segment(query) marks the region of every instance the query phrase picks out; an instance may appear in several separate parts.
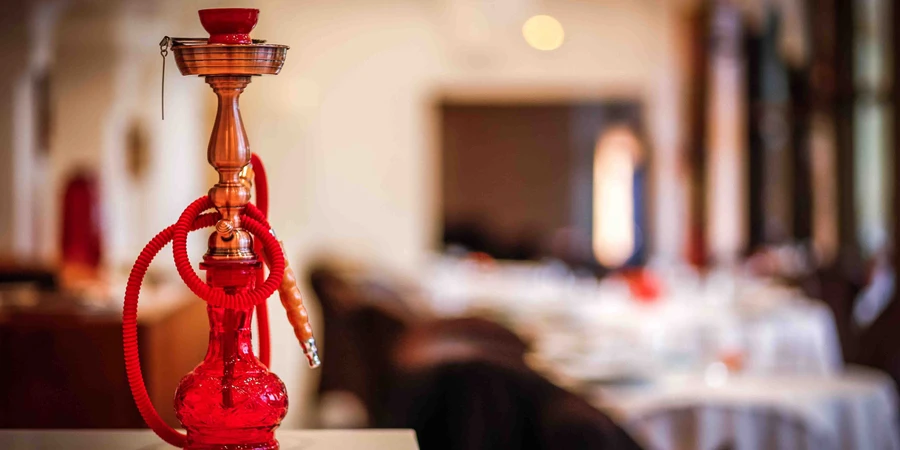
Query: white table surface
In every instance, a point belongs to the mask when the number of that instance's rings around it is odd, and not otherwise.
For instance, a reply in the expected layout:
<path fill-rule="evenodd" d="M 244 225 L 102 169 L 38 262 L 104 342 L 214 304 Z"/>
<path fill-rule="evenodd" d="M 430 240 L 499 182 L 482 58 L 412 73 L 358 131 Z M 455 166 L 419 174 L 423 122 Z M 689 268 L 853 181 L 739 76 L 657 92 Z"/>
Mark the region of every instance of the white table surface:
<path fill-rule="evenodd" d="M 152 431 L 146 430 L 0 430 L 0 449 L 9 450 L 54 450 L 58 449 L 73 450 L 165 450 L 174 448 L 162 442 Z M 275 433 L 283 450 L 419 450 L 414 431 L 408 430 L 283 430 Z"/>
<path fill-rule="evenodd" d="M 897 396 L 892 380 L 886 375 L 875 370 L 852 366 L 842 374 L 828 377 L 793 375 L 774 377 L 739 376 L 728 380 L 710 380 L 699 377 L 664 376 L 647 385 L 623 386 L 598 386 L 593 390 L 594 404 L 608 412 L 649 449 L 682 450 L 718 448 L 729 443 L 739 449 L 900 450 L 900 438 L 897 427 Z M 793 429 L 779 430 L 782 425 Z"/>

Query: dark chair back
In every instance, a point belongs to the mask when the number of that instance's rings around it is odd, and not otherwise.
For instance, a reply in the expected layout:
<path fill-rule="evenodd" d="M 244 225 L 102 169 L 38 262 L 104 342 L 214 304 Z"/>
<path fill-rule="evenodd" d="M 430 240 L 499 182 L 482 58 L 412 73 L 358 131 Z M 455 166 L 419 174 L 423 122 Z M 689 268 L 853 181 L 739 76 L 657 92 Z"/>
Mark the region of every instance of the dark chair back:
<path fill-rule="evenodd" d="M 466 359 L 446 361 L 411 368 L 396 376 L 388 404 L 388 413 L 380 426 L 414 428 L 422 450 L 485 450 L 616 449 L 627 450 L 640 448 L 633 439 L 606 416 L 578 397 L 556 386 L 525 367 L 492 360 L 488 355 L 476 355 Z"/>
<path fill-rule="evenodd" d="M 310 271 L 310 282 L 321 306 L 325 332 L 321 347 L 323 361 L 321 379 L 318 389 L 319 397 L 329 392 L 347 392 L 357 397 L 363 404 L 370 418 L 376 417 L 382 404 L 380 387 L 386 383 L 391 371 L 391 356 L 393 347 L 399 338 L 407 329 L 412 319 L 397 306 L 391 307 L 384 290 L 379 292 L 379 296 L 367 295 L 369 291 L 351 277 L 334 268 L 320 266 Z M 403 301 L 399 297 L 393 300 L 397 302 Z"/>
<path fill-rule="evenodd" d="M 900 302 L 897 297 L 897 293 L 895 288 L 894 299 L 876 319 L 872 324 L 861 333 L 859 340 L 859 350 L 854 361 L 856 363 L 881 370 L 889 374 L 896 384 L 898 391 L 900 391 L 900 344 Z"/>
<path fill-rule="evenodd" d="M 857 297 L 865 286 L 863 271 L 852 269 L 840 264 L 835 264 L 830 267 L 819 269 L 802 282 L 804 293 L 809 297 L 822 300 L 833 312 L 844 361 L 851 362 L 855 360 L 859 345 L 859 334 L 853 319 L 853 312 Z"/>

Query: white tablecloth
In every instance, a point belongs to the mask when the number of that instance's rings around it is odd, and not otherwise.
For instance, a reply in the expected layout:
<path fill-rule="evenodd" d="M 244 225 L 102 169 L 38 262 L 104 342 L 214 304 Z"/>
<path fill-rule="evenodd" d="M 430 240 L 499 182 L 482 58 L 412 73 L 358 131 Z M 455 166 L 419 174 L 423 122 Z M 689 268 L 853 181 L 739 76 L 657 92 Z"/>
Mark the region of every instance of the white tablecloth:
<path fill-rule="evenodd" d="M 595 387 L 589 395 L 598 406 L 607 411 L 649 449 L 672 450 L 701 450 L 727 448 L 743 449 L 878 450 L 900 450 L 900 439 L 898 435 L 897 400 L 893 381 L 881 372 L 851 366 L 843 375 L 831 377 L 813 376 L 792 376 L 770 377 L 739 376 L 711 385 L 708 378 L 684 376 L 661 377 L 649 383 L 640 385 Z"/>
<path fill-rule="evenodd" d="M 693 280 L 689 277 L 668 277 L 663 283 L 663 293 L 656 301 L 648 303 L 634 300 L 623 281 L 612 278 L 598 282 L 590 277 L 575 277 L 551 266 L 503 263 L 487 267 L 450 260 L 437 265 L 423 278 L 423 287 L 434 310 L 443 315 L 488 314 L 533 340 L 541 357 L 575 378 L 604 378 L 599 374 L 635 375 L 627 372 L 647 372 L 701 370 L 711 362 L 729 355 L 737 357 L 744 372 L 759 374 L 799 373 L 832 375 L 842 370 L 842 359 L 832 313 L 823 303 L 804 298 L 800 293 L 768 284 L 764 281 L 723 274 Z"/>

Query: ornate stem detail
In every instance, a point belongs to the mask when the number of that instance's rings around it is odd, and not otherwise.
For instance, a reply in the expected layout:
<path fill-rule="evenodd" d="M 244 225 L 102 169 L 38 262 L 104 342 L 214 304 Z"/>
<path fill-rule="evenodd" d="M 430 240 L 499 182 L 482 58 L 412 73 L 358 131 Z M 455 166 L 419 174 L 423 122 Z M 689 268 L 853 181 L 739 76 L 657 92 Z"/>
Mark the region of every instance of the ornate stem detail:
<path fill-rule="evenodd" d="M 250 189 L 241 179 L 241 172 L 250 162 L 251 152 L 239 109 L 239 96 L 251 80 L 250 76 L 207 76 L 206 81 L 213 89 L 218 99 L 217 113 L 208 148 L 208 161 L 215 168 L 219 175 L 219 182 L 209 190 L 209 196 L 222 216 L 222 220 L 230 222 L 233 232 L 227 233 L 214 233 L 210 236 L 207 258 L 212 259 L 239 260 L 255 260 L 256 256 L 253 250 L 252 236 L 241 228 L 240 214 L 251 198 Z"/>

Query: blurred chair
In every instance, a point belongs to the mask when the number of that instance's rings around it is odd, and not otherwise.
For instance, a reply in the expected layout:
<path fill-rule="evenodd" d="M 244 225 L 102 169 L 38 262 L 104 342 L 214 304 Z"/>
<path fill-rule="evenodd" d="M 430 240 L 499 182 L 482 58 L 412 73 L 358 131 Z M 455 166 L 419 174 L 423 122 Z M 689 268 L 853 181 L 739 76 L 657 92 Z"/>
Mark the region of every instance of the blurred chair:
<path fill-rule="evenodd" d="M 346 399 L 349 393 L 360 402 L 367 416 L 361 426 L 415 428 L 423 449 L 483 450 L 498 449 L 639 449 L 630 437 L 602 413 L 577 396 L 557 387 L 530 369 L 524 361 L 529 345 L 517 335 L 499 324 L 482 318 L 435 319 L 414 311 L 399 290 L 385 283 L 373 283 L 370 278 L 326 264 L 318 264 L 310 271 L 310 282 L 321 304 L 326 334 L 322 345 L 323 358 L 333 363 L 324 365 L 319 390 L 319 407 L 332 403 L 329 399 Z M 344 413 L 353 413 L 353 407 L 344 407 Z"/>
<path fill-rule="evenodd" d="M 513 366 L 525 367 L 525 356 L 530 346 L 516 334 L 498 323 L 478 317 L 462 317 L 427 321 L 409 330 L 395 349 L 394 359 L 399 366 L 422 364 L 425 359 L 435 361 L 462 356 L 477 356 L 496 361 L 501 361 Z"/>
<path fill-rule="evenodd" d="M 871 325 L 862 332 L 859 338 L 859 350 L 855 357 L 853 362 L 859 364 L 879 369 L 889 374 L 896 384 L 898 391 L 900 391 L 900 347 L 898 343 L 900 339 L 900 303 L 895 292 L 894 298 L 890 303 Z"/>
<path fill-rule="evenodd" d="M 383 412 L 385 386 L 390 384 L 400 358 L 409 358 L 410 351 L 398 351 L 398 345 L 401 341 L 417 343 L 415 348 L 424 348 L 430 345 L 444 348 L 461 345 L 491 354 L 493 358 L 515 361 L 523 365 L 528 346 L 514 333 L 499 324 L 478 318 L 432 319 L 428 314 L 416 311 L 397 287 L 391 286 L 389 281 L 375 279 L 364 275 L 364 269 L 349 270 L 340 268 L 334 264 L 316 264 L 310 272 L 310 283 L 321 305 L 325 330 L 322 346 L 323 357 L 338 363 L 323 365 L 321 381 L 318 390 L 320 406 L 336 407 L 350 412 L 357 408 L 346 403 L 352 398 L 359 402 L 368 417 L 360 423 L 335 423 L 322 425 L 349 426 L 365 426 L 376 422 Z M 324 416 L 332 416 L 327 411 Z M 404 345 L 407 350 L 413 347 Z"/>
<path fill-rule="evenodd" d="M 579 397 L 554 385 L 523 365 L 495 359 L 488 353 L 458 349 L 443 352 L 447 357 L 423 361 L 419 364 L 405 364 L 392 385 L 388 406 L 389 413 L 379 426 L 411 428 L 415 429 L 421 448 L 428 450 L 452 450 L 635 449 L 640 448 L 633 439 L 606 416 Z"/>
<path fill-rule="evenodd" d="M 377 424 L 382 427 L 415 428 L 422 449 L 468 450 L 473 449 L 628 449 L 639 448 L 630 437 L 607 417 L 581 398 L 554 385 L 530 369 L 524 359 L 529 346 L 515 334 L 497 323 L 478 318 L 461 318 L 426 322 L 410 330 L 395 346 L 395 370 L 384 413 Z"/>
<path fill-rule="evenodd" d="M 844 258 L 826 267 L 820 268 L 802 282 L 802 287 L 806 295 L 812 298 L 820 299 L 829 306 L 834 316 L 844 361 L 851 362 L 855 360 L 858 347 L 859 334 L 854 322 L 853 313 L 856 300 L 865 285 L 865 272 L 861 269 L 864 265 L 858 259 Z"/>
<path fill-rule="evenodd" d="M 323 359 L 334 362 L 322 366 L 321 381 L 318 388 L 319 406 L 358 401 L 368 417 L 359 419 L 357 423 L 324 423 L 323 426 L 367 426 L 379 413 L 378 408 L 382 404 L 379 387 L 386 383 L 391 371 L 390 356 L 396 342 L 417 317 L 405 305 L 399 294 L 386 286 L 368 282 L 361 282 L 349 273 L 331 264 L 317 264 L 311 269 L 309 277 L 313 289 L 321 305 L 325 333 L 321 349 Z M 342 402 L 327 401 L 329 396 Z M 359 407 L 350 405 L 351 409 Z"/>

